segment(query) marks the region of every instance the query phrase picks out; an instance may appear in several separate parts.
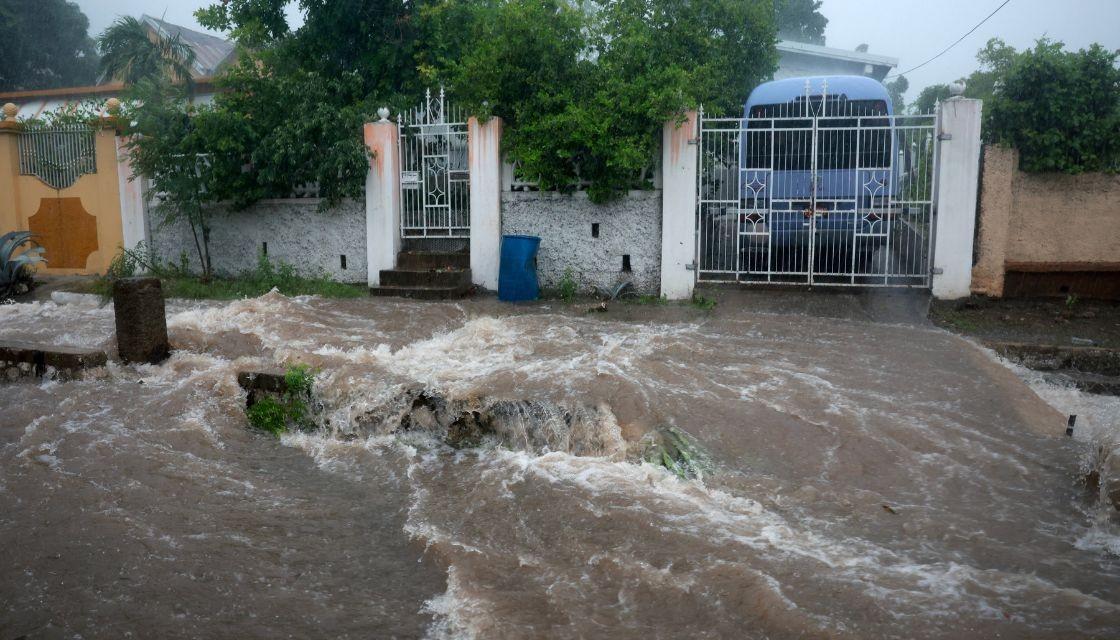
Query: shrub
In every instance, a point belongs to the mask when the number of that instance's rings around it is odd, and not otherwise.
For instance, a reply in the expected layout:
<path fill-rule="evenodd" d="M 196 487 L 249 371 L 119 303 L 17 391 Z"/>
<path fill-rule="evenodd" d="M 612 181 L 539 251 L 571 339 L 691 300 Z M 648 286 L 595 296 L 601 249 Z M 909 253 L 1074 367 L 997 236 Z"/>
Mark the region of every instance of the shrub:
<path fill-rule="evenodd" d="M 291 428 L 302 430 L 312 430 L 315 426 L 311 413 L 312 393 L 314 377 L 313 371 L 306 365 L 298 364 L 287 367 L 284 378 L 286 390 L 277 398 L 267 396 L 260 399 L 247 409 L 246 414 L 251 426 L 256 429 L 276 435 L 286 432 Z"/>

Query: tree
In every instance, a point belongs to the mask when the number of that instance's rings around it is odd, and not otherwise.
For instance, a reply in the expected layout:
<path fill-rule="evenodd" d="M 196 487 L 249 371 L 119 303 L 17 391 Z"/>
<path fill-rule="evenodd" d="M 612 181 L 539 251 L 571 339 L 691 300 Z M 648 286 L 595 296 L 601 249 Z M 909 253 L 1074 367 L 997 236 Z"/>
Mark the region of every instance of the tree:
<path fill-rule="evenodd" d="M 192 68 L 195 58 L 194 50 L 181 40 L 180 33 L 172 36 L 163 33 L 151 34 L 148 28 L 134 17 L 124 16 L 117 20 L 99 36 L 98 43 L 102 51 L 101 70 L 108 77 L 119 80 L 130 86 L 145 80 L 155 80 L 166 78 L 183 83 L 189 87 L 193 84 Z"/>
<path fill-rule="evenodd" d="M 821 0 L 774 0 L 775 19 L 778 37 L 799 42 L 820 45 L 825 45 L 825 39 L 824 32 L 829 20 L 820 13 Z"/>
<path fill-rule="evenodd" d="M 1011 145 L 1020 150 L 1020 167 L 1026 171 L 1055 171 L 1071 173 L 1120 170 L 1120 71 L 1117 67 L 1120 52 L 1106 50 L 1098 44 L 1077 52 L 1065 51 L 1061 42 L 1040 39 L 1034 47 L 1013 56 L 999 71 L 987 110 L 987 138 L 993 142 Z"/>
<path fill-rule="evenodd" d="M 892 102 L 894 113 L 899 114 L 904 113 L 906 108 L 904 96 L 909 87 L 909 82 L 905 76 L 898 76 L 896 79 L 885 84 L 887 90 Z"/>
<path fill-rule="evenodd" d="M 213 204 L 237 200 L 244 190 L 252 187 L 252 179 L 241 170 L 249 158 L 254 139 L 244 119 L 221 109 L 208 105 L 197 107 L 189 102 L 182 86 L 173 86 L 165 79 L 142 79 L 134 89 L 137 101 L 120 120 L 127 123 L 124 133 L 130 160 L 138 173 L 150 179 L 152 191 L 159 194 L 155 208 L 167 222 L 184 220 L 190 228 L 201 267 L 203 281 L 209 281 L 213 274 L 209 248 L 212 229 Z"/>
<path fill-rule="evenodd" d="M 932 113 L 938 103 L 948 99 L 951 95 L 949 84 L 935 84 L 925 87 L 911 106 L 914 112 L 919 114 Z"/>
<path fill-rule="evenodd" d="M 95 44 L 88 34 L 89 21 L 75 3 L 62 0 L 0 0 L 0 79 L 0 91 L 40 89 L 93 84 L 96 78 L 97 54 Z"/>

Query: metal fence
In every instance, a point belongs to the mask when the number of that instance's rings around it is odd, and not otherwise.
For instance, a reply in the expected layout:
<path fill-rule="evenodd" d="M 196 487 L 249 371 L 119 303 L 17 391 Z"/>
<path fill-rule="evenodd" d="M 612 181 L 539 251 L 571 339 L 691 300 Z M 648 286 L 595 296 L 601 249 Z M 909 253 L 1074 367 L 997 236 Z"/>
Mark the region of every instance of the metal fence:
<path fill-rule="evenodd" d="M 74 184 L 81 175 L 96 173 L 95 130 L 86 124 L 27 128 L 18 135 L 18 146 L 20 174 L 35 176 L 48 185 L 56 189 L 64 189 Z"/>
<path fill-rule="evenodd" d="M 698 247 L 697 266 L 698 280 L 711 282 L 776 283 L 848 286 L 929 286 L 937 147 L 936 115 L 886 115 L 858 101 L 820 99 L 770 106 L 745 118 L 711 118 L 701 112 L 699 122 Z"/>
<path fill-rule="evenodd" d="M 406 238 L 468 237 L 470 228 L 470 197 L 467 129 L 464 114 L 448 107 L 443 89 L 434 97 L 429 90 L 422 105 L 398 116 L 401 169 L 401 237 Z"/>

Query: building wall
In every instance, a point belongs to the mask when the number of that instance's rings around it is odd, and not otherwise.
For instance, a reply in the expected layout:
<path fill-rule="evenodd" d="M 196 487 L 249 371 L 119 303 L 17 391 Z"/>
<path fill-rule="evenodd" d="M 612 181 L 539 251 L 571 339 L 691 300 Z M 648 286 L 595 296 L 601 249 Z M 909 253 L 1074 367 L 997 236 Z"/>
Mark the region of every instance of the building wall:
<path fill-rule="evenodd" d="M 65 219 L 49 225 L 60 233 L 38 238 L 47 251 L 43 254 L 48 262 L 43 272 L 53 274 L 80 274 L 103 273 L 123 242 L 123 237 L 118 184 L 117 144 L 115 131 L 110 128 L 99 129 L 95 136 L 96 173 L 83 175 L 71 186 L 58 191 L 35 177 L 19 175 L 18 129 L 13 127 L 0 131 L 0 234 L 16 230 L 42 231 L 31 227 L 42 224 L 43 217 L 33 223 L 29 220 L 43 210 L 43 216 L 52 216 L 48 211 L 62 200 L 67 213 Z M 71 247 L 82 246 L 81 254 L 86 257 L 75 266 L 58 267 L 65 262 L 57 254 L 62 242 Z"/>
<path fill-rule="evenodd" d="M 345 201 L 336 208 L 323 212 L 318 212 L 319 199 L 262 200 L 243 212 L 232 212 L 225 208 L 217 209 L 212 226 L 211 257 L 213 268 L 219 274 L 234 275 L 254 268 L 265 243 L 268 257 L 276 264 L 279 260 L 292 264 L 300 274 L 308 276 L 326 276 L 342 282 L 365 282 L 367 277 L 366 260 L 366 225 L 364 201 Z M 163 260 L 179 264 L 181 254 L 185 253 L 191 269 L 198 270 L 199 262 L 189 226 L 183 221 L 164 224 L 158 210 L 149 206 L 150 245 L 154 253 Z M 346 255 L 346 269 L 341 266 L 341 255 Z"/>
<path fill-rule="evenodd" d="M 583 291 L 608 290 L 628 278 L 640 293 L 657 295 L 660 286 L 662 194 L 660 190 L 632 191 L 618 199 L 602 205 L 591 202 L 584 191 L 568 194 L 532 191 L 506 191 L 502 193 L 502 234 L 536 235 L 542 238 L 538 259 L 538 274 L 542 287 L 556 287 L 569 269 Z M 629 255 L 630 273 L 622 272 L 624 254 Z M 599 237 L 592 236 L 592 224 L 599 224 Z"/>
<path fill-rule="evenodd" d="M 1007 291 L 1007 273 L 1038 274 L 1029 278 L 1016 277 L 1015 293 L 1030 293 L 1030 279 L 1038 280 L 1040 295 L 1100 288 L 1100 281 L 1120 279 L 1120 175 L 1093 173 L 1076 175 L 1056 174 L 1029 174 L 1018 170 L 1018 153 L 1013 149 L 989 145 L 985 149 L 980 212 L 977 260 L 972 273 L 973 293 L 1001 296 Z M 1060 273 L 1069 274 L 1062 285 Z M 1050 291 L 1054 282 L 1059 289 Z"/>

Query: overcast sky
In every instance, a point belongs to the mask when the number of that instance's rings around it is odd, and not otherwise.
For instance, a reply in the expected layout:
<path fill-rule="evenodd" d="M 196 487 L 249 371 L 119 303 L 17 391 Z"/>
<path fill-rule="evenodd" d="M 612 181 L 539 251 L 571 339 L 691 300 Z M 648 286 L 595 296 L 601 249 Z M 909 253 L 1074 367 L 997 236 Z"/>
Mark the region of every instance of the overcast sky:
<path fill-rule="evenodd" d="M 952 43 L 1000 5 L 1003 0 L 823 0 L 822 12 L 829 20 L 826 36 L 828 46 L 850 49 L 868 43 L 870 52 L 899 58 L 899 71 L 909 70 L 927 60 Z M 1016 48 L 1031 46 L 1042 35 L 1065 42 L 1069 48 L 1078 49 L 1097 41 L 1111 50 L 1120 49 L 1120 0 L 1011 0 L 1009 4 L 971 35 L 942 57 L 920 69 L 907 74 L 912 86 L 907 95 L 911 99 L 926 85 L 966 76 L 976 68 L 975 54 L 990 37 L 1000 37 Z M 188 27 L 200 29 L 192 14 L 195 9 L 210 4 L 213 0 L 76 0 L 91 21 L 91 34 L 99 34 L 118 14 L 138 15 L 145 13 Z"/>

